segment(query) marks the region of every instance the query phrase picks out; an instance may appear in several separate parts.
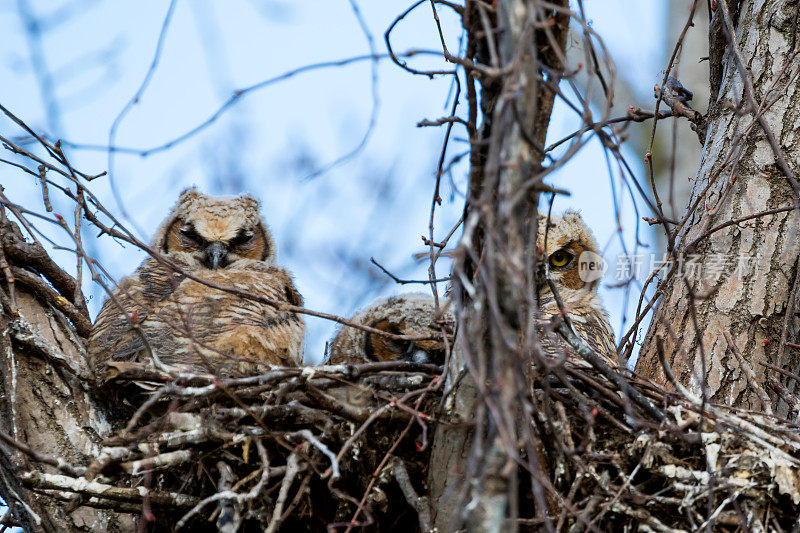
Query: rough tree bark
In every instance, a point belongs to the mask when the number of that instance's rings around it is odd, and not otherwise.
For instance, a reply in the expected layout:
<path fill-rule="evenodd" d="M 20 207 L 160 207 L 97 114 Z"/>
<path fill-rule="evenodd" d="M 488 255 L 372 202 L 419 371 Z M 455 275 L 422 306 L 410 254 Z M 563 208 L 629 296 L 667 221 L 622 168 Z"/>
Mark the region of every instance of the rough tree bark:
<path fill-rule="evenodd" d="M 81 305 L 70 303 L 75 294 L 72 279 L 53 277 L 47 280 L 25 270 L 17 269 L 13 295 L 2 296 L 4 313 L 0 313 L 0 375 L 3 379 L 0 401 L 0 431 L 4 432 L 0 457 L 0 490 L 27 532 L 133 530 L 133 515 L 84 506 L 78 501 L 66 505 L 54 490 L 51 497 L 28 490 L 20 472 L 36 471 L 51 474 L 61 474 L 59 470 L 32 459 L 6 438 L 24 443 L 34 451 L 62 459 L 73 465 L 87 464 L 98 454 L 100 439 L 111 431 L 103 409 L 89 393 L 87 383 L 91 378 L 82 351 L 82 341 L 61 310 L 73 311 Z M 23 266 L 46 270 L 47 265 L 30 263 L 33 256 L 47 262 L 45 251 L 37 245 L 25 243 L 18 229 L 11 223 L 3 222 L 0 228 L 1 258 L 7 259 L 9 269 L 0 273 L 5 286 L 6 273 Z M 14 260 L 24 252 L 26 264 Z M 51 272 L 57 276 L 62 272 L 53 264 Z"/>
<path fill-rule="evenodd" d="M 709 400 L 750 409 L 770 410 L 779 403 L 774 395 L 764 403 L 769 364 L 797 373 L 800 353 L 786 343 L 798 342 L 797 264 L 800 241 L 797 210 L 797 174 L 800 157 L 800 95 L 797 82 L 797 2 L 777 0 L 751 0 L 740 3 L 719 2 L 710 26 L 711 94 L 707 134 L 701 164 L 693 183 L 686 223 L 680 226 L 674 256 L 676 266 L 684 259 L 682 275 L 669 275 L 658 289 L 662 295 L 635 370 L 658 382 L 666 383 L 658 352 L 656 339 L 663 339 L 665 354 L 678 379 L 699 395 L 703 391 Z M 736 31 L 734 43 L 729 42 L 730 29 Z"/>
<path fill-rule="evenodd" d="M 471 160 L 469 195 L 465 212 L 465 230 L 461 245 L 470 249 L 456 267 L 458 292 L 467 283 L 475 288 L 458 300 L 461 312 L 460 328 L 448 369 L 446 416 L 454 426 L 440 426 L 435 436 L 429 474 L 429 487 L 434 525 L 439 531 L 451 531 L 465 524 L 470 531 L 515 531 L 514 504 L 508 497 L 515 482 L 508 449 L 519 445 L 502 441 L 495 426 L 499 421 L 488 413 L 483 400 L 477 401 L 477 388 L 501 409 L 507 426 L 519 428 L 520 421 L 514 383 L 519 380 L 520 353 L 510 348 L 498 333 L 497 320 L 504 320 L 519 338 L 524 338 L 529 321 L 519 313 L 533 301 L 532 294 L 536 236 L 536 218 L 544 143 L 559 81 L 563 71 L 570 17 L 530 0 L 499 0 L 496 13 L 497 42 L 496 56 L 484 39 L 475 45 L 476 32 L 485 36 L 475 3 L 469 2 L 464 16 L 474 53 L 482 63 L 492 65 L 502 77 L 482 76 L 481 104 L 484 120 L 475 140 Z M 485 419 L 485 427 L 473 427 L 468 423 Z M 499 302 L 503 309 L 491 310 L 492 300 Z M 482 432 L 495 436 L 481 443 Z M 567 1 L 557 1 L 554 5 L 567 9 Z M 474 479 L 476 483 L 465 486 L 466 479 Z M 484 275 L 476 275 L 477 268 L 484 269 Z M 482 385 L 476 386 L 475 375 Z"/>

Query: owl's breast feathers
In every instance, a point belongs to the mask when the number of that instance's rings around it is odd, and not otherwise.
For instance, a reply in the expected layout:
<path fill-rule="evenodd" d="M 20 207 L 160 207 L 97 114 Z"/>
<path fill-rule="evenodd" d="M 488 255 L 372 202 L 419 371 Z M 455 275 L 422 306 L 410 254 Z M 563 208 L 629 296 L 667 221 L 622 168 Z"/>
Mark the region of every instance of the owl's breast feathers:
<path fill-rule="evenodd" d="M 252 373 L 258 371 L 258 363 L 286 366 L 301 362 L 305 327 L 301 317 L 294 313 L 281 310 L 272 305 L 208 286 L 192 279 L 150 258 L 132 275 L 121 282 L 113 296 L 106 300 L 97 318 L 89 344 L 89 355 L 96 372 L 105 375 L 108 361 L 149 361 L 148 350 L 140 334 L 132 327 L 135 321 L 160 361 L 166 365 L 179 367 L 183 370 L 229 374 L 233 371 Z M 254 296 L 285 304 L 301 306 L 303 301 L 287 271 L 260 261 L 241 259 L 229 268 L 218 270 L 196 270 L 190 271 L 199 278 L 216 285 L 235 288 Z"/>
<path fill-rule="evenodd" d="M 570 319 L 575 334 L 579 337 L 599 356 L 612 368 L 617 368 L 619 364 L 614 341 L 614 334 L 606 313 L 598 296 L 590 291 L 577 301 L 564 301 L 565 310 Z M 538 320 L 539 326 L 540 342 L 546 355 L 554 357 L 560 356 L 566 353 L 570 362 L 578 362 L 582 367 L 589 364 L 581 359 L 559 334 L 551 330 L 547 326 L 553 318 L 560 313 L 555 302 L 550 298 L 545 297 L 541 302 L 540 315 Z"/>

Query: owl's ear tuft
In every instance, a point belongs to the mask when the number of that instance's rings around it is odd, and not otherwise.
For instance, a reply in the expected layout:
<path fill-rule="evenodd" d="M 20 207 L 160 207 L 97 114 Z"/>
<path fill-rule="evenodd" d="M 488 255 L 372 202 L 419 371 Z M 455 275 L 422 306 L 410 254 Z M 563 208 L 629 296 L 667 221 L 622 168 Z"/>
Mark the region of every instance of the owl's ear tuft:
<path fill-rule="evenodd" d="M 260 210 L 260 202 L 254 197 L 248 194 L 246 194 L 239 197 L 242 202 L 246 208 L 251 209 L 258 211 Z"/>
<path fill-rule="evenodd" d="M 197 190 L 199 189 L 195 186 L 191 186 L 183 190 L 180 194 L 178 203 L 182 203 L 188 200 L 193 199 L 199 197 L 201 193 Z"/>
<path fill-rule="evenodd" d="M 579 211 L 573 209 L 569 209 L 563 213 L 562 218 L 563 222 L 572 223 L 586 225 Z"/>

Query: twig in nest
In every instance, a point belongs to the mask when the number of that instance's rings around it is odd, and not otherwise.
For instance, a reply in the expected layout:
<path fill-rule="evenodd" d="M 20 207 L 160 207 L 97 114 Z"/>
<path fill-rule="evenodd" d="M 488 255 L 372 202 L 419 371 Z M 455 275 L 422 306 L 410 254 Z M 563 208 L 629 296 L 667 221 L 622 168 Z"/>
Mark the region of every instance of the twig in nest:
<path fill-rule="evenodd" d="M 617 502 L 611 507 L 614 511 L 634 518 L 639 521 L 648 526 L 653 530 L 662 533 L 675 533 L 676 530 L 665 525 L 651 514 L 642 506 L 635 508 L 621 502 Z"/>
<path fill-rule="evenodd" d="M 326 410 L 353 421 L 362 423 L 368 419 L 371 413 L 367 409 L 355 407 L 347 402 L 341 402 L 335 397 L 324 392 L 309 384 L 306 391 L 309 396 L 321 407 Z M 359 390 L 358 386 L 354 385 L 343 385 L 341 389 Z"/>
<path fill-rule="evenodd" d="M 257 484 L 246 494 L 242 494 L 229 490 L 218 492 L 211 496 L 202 500 L 198 503 L 176 523 L 175 530 L 179 530 L 185 526 L 190 518 L 197 514 L 207 505 L 218 501 L 231 500 L 236 500 L 240 505 L 244 502 L 251 501 L 260 495 L 269 479 L 270 472 L 269 463 L 266 451 L 260 441 L 256 438 L 255 442 L 262 462 L 262 467 L 261 476 Z"/>
<path fill-rule="evenodd" d="M 340 478 L 340 469 L 336 455 L 324 444 L 320 441 L 307 428 L 293 433 L 285 435 L 288 440 L 296 436 L 302 437 L 315 447 L 321 451 L 331 462 L 332 479 L 336 480 Z"/>
<path fill-rule="evenodd" d="M 21 474 L 21 479 L 24 485 L 36 489 L 55 489 L 66 492 L 122 501 L 139 503 L 143 501 L 145 490 L 140 487 L 136 488 L 120 487 L 87 480 L 83 478 L 75 478 L 62 475 L 32 471 Z M 197 498 L 184 494 L 172 492 L 163 492 L 149 491 L 149 500 L 158 506 L 183 508 L 195 505 Z"/>
<path fill-rule="evenodd" d="M 748 483 L 747 485 L 735 491 L 729 496 L 716 508 L 714 512 L 710 514 L 704 523 L 697 527 L 697 531 L 704 530 L 709 526 L 714 524 L 716 519 L 725 507 L 726 507 L 732 502 L 736 500 L 743 491 L 751 489 L 758 485 L 755 483 Z"/>
<path fill-rule="evenodd" d="M 420 497 L 416 492 L 412 484 L 408 473 L 402 460 L 396 457 L 392 461 L 392 468 L 394 476 L 398 483 L 407 501 L 417 512 L 421 531 L 425 533 L 432 531 L 431 522 L 430 511 L 428 503 L 428 498 L 425 496 Z"/>
<path fill-rule="evenodd" d="M 728 331 L 723 332 L 727 343 L 736 357 L 749 385 L 756 393 L 761 403 L 762 408 L 767 415 L 772 415 L 773 413 L 770 399 L 765 390 L 759 385 L 758 380 L 752 368 L 747 362 L 738 348 L 735 344 L 731 335 Z"/>
<path fill-rule="evenodd" d="M 279 493 L 273 512 L 272 518 L 266 530 L 266 533 L 274 533 L 280 525 L 282 512 L 284 506 L 287 498 L 289 489 L 295 477 L 299 471 L 299 463 L 297 453 L 293 452 L 287 460 L 286 472 L 282 481 Z"/>
<path fill-rule="evenodd" d="M 84 476 L 87 480 L 91 481 L 108 466 L 112 464 L 126 459 L 132 455 L 133 451 L 126 447 L 104 447 L 94 461 L 88 467 Z"/>
<path fill-rule="evenodd" d="M 145 471 L 155 470 L 168 468 L 188 462 L 192 459 L 192 453 L 188 450 L 176 450 L 178 451 L 169 452 L 138 460 L 125 462 L 121 464 L 122 468 L 127 472 L 133 475 L 137 475 L 141 474 Z"/>
<path fill-rule="evenodd" d="M 772 376 L 767 376 L 767 382 L 790 407 L 790 410 L 786 419 L 792 419 L 791 413 L 800 413 L 800 401 L 796 398 L 795 394 L 790 392 L 782 383 Z"/>
<path fill-rule="evenodd" d="M 688 401 L 698 407 L 704 404 L 707 411 L 729 426 L 737 429 L 748 435 L 753 442 L 757 443 L 793 465 L 800 465 L 800 461 L 782 450 L 780 446 L 790 445 L 795 449 L 799 448 L 796 444 L 775 436 L 763 430 L 752 423 L 731 413 L 718 409 L 711 404 L 702 402 L 700 398 L 692 393 L 677 380 L 669 364 L 666 360 L 662 337 L 656 337 L 656 346 L 660 361 L 666 377 L 679 393 Z"/>
<path fill-rule="evenodd" d="M 241 524 L 241 515 L 239 502 L 234 499 L 232 500 L 221 500 L 219 507 L 219 515 L 216 521 L 217 528 L 220 533 L 237 533 Z M 218 484 L 218 490 L 223 491 L 227 491 L 232 490 L 231 485 L 235 479 L 233 472 L 229 465 L 222 461 L 217 461 L 217 469 L 220 475 L 220 480 Z"/>
<path fill-rule="evenodd" d="M 605 377 L 610 381 L 618 386 L 621 392 L 629 398 L 651 416 L 660 422 L 664 421 L 666 418 L 665 414 L 635 388 L 630 385 L 620 373 L 610 367 L 581 339 L 576 335 L 565 321 L 560 320 L 555 329 L 575 351 L 601 373 Z"/>

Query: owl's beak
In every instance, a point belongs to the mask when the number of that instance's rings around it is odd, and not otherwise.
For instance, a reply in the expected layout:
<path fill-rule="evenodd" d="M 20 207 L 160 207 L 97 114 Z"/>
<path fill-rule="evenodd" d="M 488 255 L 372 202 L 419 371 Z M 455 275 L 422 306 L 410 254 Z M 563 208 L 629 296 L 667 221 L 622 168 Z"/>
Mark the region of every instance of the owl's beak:
<path fill-rule="evenodd" d="M 204 251 L 204 263 L 207 268 L 214 269 L 225 267 L 228 263 L 227 258 L 228 248 L 223 242 L 215 241 L 207 246 Z"/>

